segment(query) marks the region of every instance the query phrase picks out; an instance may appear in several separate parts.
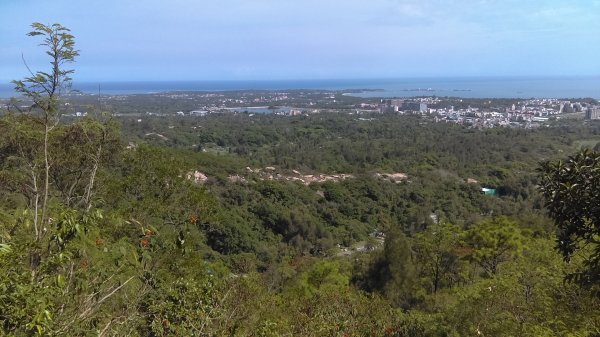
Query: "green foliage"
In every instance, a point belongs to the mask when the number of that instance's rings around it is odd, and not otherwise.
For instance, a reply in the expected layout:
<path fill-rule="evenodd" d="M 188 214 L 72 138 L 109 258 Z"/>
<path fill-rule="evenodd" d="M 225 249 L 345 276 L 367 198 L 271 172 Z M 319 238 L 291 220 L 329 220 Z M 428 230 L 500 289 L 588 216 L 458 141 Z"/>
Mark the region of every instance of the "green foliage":
<path fill-rule="evenodd" d="M 382 294 L 395 306 L 407 309 L 415 305 L 417 301 L 417 271 L 413 252 L 409 240 L 402 232 L 397 229 L 390 229 L 386 234 L 385 242 L 383 251 L 377 251 L 370 261 L 366 261 L 364 265 L 356 265 L 353 279 L 353 283 L 365 290 L 378 292 Z"/>
<path fill-rule="evenodd" d="M 386 239 L 383 254 L 383 268 L 381 277 L 384 283 L 383 290 L 387 298 L 389 298 L 393 304 L 407 308 L 411 306 L 415 296 L 414 292 L 416 288 L 416 270 L 412 251 L 408 239 L 399 230 L 391 230 L 386 233 Z"/>
<path fill-rule="evenodd" d="M 0 267 L 4 272 L 1 277 L 2 291 L 2 314 L 0 318 L 3 330 L 11 334 L 20 335 L 31 332 L 40 335 L 69 334 L 81 334 L 100 329 L 100 324 L 108 324 L 111 320 L 110 313 L 118 313 L 126 309 L 121 297 L 128 290 L 139 286 L 135 281 L 136 274 L 135 269 L 138 264 L 134 246 L 121 242 L 110 243 L 97 240 L 99 222 L 104 221 L 100 211 L 80 213 L 74 210 L 66 210 L 58 213 L 40 242 L 29 236 L 26 228 L 17 228 L 9 241 L 14 248 L 9 253 L 0 255 Z M 30 270 L 31 259 L 36 259 L 35 271 Z"/>
<path fill-rule="evenodd" d="M 475 262 L 488 274 L 496 274 L 500 264 L 515 258 L 521 254 L 525 244 L 525 239 L 520 228 L 515 222 L 503 217 L 497 217 L 471 226 L 464 234 L 464 238 L 465 244 L 472 250 L 466 257 L 471 261 Z"/>
<path fill-rule="evenodd" d="M 475 334 L 499 336 L 553 336 L 558 335 L 591 336 L 597 334 L 599 325 L 598 315 L 587 310 L 597 310 L 599 302 L 589 298 L 589 293 L 582 293 L 575 285 L 563 283 L 563 276 L 570 267 L 562 262 L 559 255 L 552 249 L 552 240 L 536 239 L 529 242 L 527 250 L 512 263 L 506 263 L 493 278 L 478 279 L 472 285 L 454 289 L 456 302 L 445 310 L 450 325 L 455 327 L 459 335 L 468 335 Z M 572 309 L 578 307 L 577 311 Z"/>
<path fill-rule="evenodd" d="M 162 224 L 179 225 L 186 222 L 192 217 L 196 219 L 194 223 L 198 225 L 202 225 L 214 219 L 216 210 L 215 200 L 202 188 L 193 184 L 187 177 L 193 166 L 186 157 L 182 154 L 151 146 L 141 145 L 135 148 L 126 150 L 111 169 L 102 173 L 103 183 L 98 194 L 103 201 L 103 206 L 119 210 L 126 216 L 141 222 L 145 226 L 157 226 Z"/>
<path fill-rule="evenodd" d="M 581 284 L 598 288 L 600 284 L 600 193 L 600 153 L 585 149 L 570 157 L 566 161 L 544 162 L 540 168 L 540 189 L 544 195 L 549 213 L 554 220 L 558 228 L 558 249 L 563 255 L 565 259 L 569 260 L 575 252 L 581 252 L 585 257 L 584 268 L 570 275 L 569 279 Z"/>
<path fill-rule="evenodd" d="M 39 36 L 43 39 L 39 46 L 45 47 L 46 53 L 50 58 L 51 70 L 46 72 L 42 71 L 38 71 L 20 81 L 13 81 L 16 91 L 22 94 L 34 102 L 34 107 L 41 109 L 44 113 L 46 119 L 55 117 L 59 113 L 58 108 L 58 98 L 62 91 L 70 87 L 71 80 L 70 76 L 75 70 L 62 68 L 65 64 L 74 62 L 79 53 L 75 48 L 74 36 L 70 34 L 70 30 L 57 23 L 50 25 L 46 25 L 39 23 L 34 23 L 30 26 L 34 29 L 27 34 L 34 37 Z"/>
<path fill-rule="evenodd" d="M 181 279 L 161 285 L 154 294 L 159 295 L 146 298 L 150 323 L 152 333 L 158 336 L 199 336 L 210 335 L 211 321 L 222 314 L 217 299 L 218 293 L 210 274 L 202 279 L 189 280 Z"/>
<path fill-rule="evenodd" d="M 570 150 L 573 138 L 598 138 L 594 134 L 596 126 L 586 127 L 571 125 L 531 130 L 500 128 L 482 131 L 470 130 L 451 124 L 429 122 L 415 116 L 400 116 L 393 114 L 365 116 L 369 121 L 357 121 L 357 116 L 344 113 L 329 113 L 294 117 L 285 117 L 267 114 L 250 116 L 244 114 L 232 115 L 213 114 L 203 117 L 189 117 L 183 118 L 163 117 L 159 118 L 145 117 L 143 123 L 136 123 L 134 117 L 123 119 L 123 127 L 129 137 L 143 139 L 148 132 L 164 134 L 169 140 L 166 145 L 179 148 L 193 148 L 215 153 L 228 153 L 244 160 L 253 166 L 270 166 L 313 172 L 331 172 L 360 173 L 378 170 L 405 172 L 412 176 L 440 169 L 464 179 L 471 177 L 493 187 L 501 187 L 505 179 L 531 178 L 539 160 L 556 157 L 556 152 Z M 528 184 L 528 188 L 534 191 L 533 184 Z"/>
<path fill-rule="evenodd" d="M 350 280 L 341 268 L 340 262 L 321 261 L 315 264 L 308 270 L 297 276 L 297 283 L 298 291 L 306 296 L 311 296 L 318 292 L 326 293 L 333 292 L 333 293 L 347 289 Z"/>
<path fill-rule="evenodd" d="M 94 197 L 97 172 L 108 165 L 113 164 L 113 160 L 118 157 L 122 149 L 120 138 L 120 132 L 113 118 L 102 118 L 86 118 L 70 124 L 57 127 L 50 141 L 50 152 L 52 160 L 51 182 L 53 186 L 59 193 L 64 203 L 69 207 L 91 207 L 93 203 L 97 201 Z"/>
<path fill-rule="evenodd" d="M 413 248 L 415 252 L 419 273 L 424 282 L 423 286 L 429 289 L 429 293 L 436 293 L 441 287 L 450 287 L 460 282 L 462 277 L 461 272 L 464 266 L 458 254 L 461 232 L 460 227 L 442 222 L 429 225 L 426 230 L 415 235 L 413 239 Z"/>

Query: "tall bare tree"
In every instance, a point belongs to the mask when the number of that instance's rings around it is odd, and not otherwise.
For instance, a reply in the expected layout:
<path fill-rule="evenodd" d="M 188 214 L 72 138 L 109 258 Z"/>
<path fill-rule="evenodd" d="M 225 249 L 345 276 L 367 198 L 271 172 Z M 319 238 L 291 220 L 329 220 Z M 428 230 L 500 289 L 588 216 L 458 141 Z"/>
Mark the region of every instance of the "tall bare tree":
<path fill-rule="evenodd" d="M 61 114 L 59 102 L 60 96 L 71 87 L 71 75 L 75 70 L 64 68 L 66 64 L 74 62 L 79 53 L 75 48 L 74 36 L 70 34 L 70 30 L 59 24 L 45 25 L 38 22 L 31 25 L 33 30 L 26 35 L 31 36 L 38 36 L 42 38 L 40 45 L 46 48 L 46 53 L 50 58 L 50 71 L 32 71 L 23 58 L 30 75 L 22 80 L 14 81 L 15 90 L 33 102 L 30 112 L 41 114 L 41 121 L 43 128 L 43 157 L 41 175 L 35 162 L 29 165 L 31 176 L 31 188 L 33 192 L 33 204 L 34 214 L 33 221 L 36 240 L 39 240 L 48 221 L 48 203 L 50 184 L 50 172 L 51 164 L 49 152 L 49 135 L 55 129 L 59 122 Z"/>

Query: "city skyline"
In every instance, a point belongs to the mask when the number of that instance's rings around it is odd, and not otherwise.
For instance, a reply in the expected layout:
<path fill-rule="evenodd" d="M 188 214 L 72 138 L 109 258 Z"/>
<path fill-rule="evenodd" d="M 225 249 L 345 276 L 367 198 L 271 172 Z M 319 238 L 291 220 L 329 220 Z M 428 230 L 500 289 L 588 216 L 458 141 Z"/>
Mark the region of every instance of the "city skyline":
<path fill-rule="evenodd" d="M 477 1 L 455 0 L 402 1 L 388 0 L 360 1 L 305 1 L 301 2 L 265 0 L 251 1 L 232 0 L 216 1 L 134 1 L 130 0 L 80 1 L 57 0 L 52 2 L 32 0 L 0 2 L 0 10 L 7 15 L 0 30 L 0 80 L 5 82 L 28 75 L 20 55 L 25 58 L 32 69 L 44 69 L 47 62 L 35 39 L 26 36 L 32 22 L 59 23 L 71 29 L 81 54 L 74 66 L 77 80 L 92 81 L 203 80 L 278 80 L 302 79 L 485 76 L 600 76 L 599 51 L 600 1 Z"/>

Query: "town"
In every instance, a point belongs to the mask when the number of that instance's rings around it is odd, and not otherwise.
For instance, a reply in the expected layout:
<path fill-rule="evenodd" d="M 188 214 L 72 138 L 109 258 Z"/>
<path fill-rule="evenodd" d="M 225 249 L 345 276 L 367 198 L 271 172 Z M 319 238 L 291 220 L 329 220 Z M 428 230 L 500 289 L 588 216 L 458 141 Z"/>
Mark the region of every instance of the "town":
<path fill-rule="evenodd" d="M 370 116 L 359 120 L 368 120 L 384 113 L 407 114 L 418 115 L 433 122 L 456 123 L 466 127 L 479 129 L 498 127 L 533 128 L 563 118 L 572 118 L 585 120 L 600 119 L 600 104 L 594 99 L 589 98 L 581 99 L 533 98 L 528 100 L 514 99 L 483 99 L 427 96 L 399 98 L 383 98 L 361 97 L 361 93 L 375 90 L 284 90 L 270 91 L 264 90 L 205 92 L 172 92 L 148 94 L 118 95 L 97 95 L 81 93 L 66 95 L 63 105 L 66 117 L 83 117 L 92 111 L 106 111 L 117 117 L 139 117 L 138 121 L 142 121 L 144 117 L 157 116 L 173 116 L 177 117 L 204 116 L 208 114 L 245 114 L 252 115 L 268 113 L 285 116 L 293 116 L 323 113 L 344 113 Z M 27 111 L 29 102 L 5 99 L 0 101 L 0 106 L 8 111 L 15 110 Z"/>

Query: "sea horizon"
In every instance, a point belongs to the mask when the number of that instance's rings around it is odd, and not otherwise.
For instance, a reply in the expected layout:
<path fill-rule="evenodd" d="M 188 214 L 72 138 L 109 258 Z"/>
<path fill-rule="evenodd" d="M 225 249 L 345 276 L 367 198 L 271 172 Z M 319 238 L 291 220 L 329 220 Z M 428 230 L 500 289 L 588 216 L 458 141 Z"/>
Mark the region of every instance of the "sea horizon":
<path fill-rule="evenodd" d="M 600 75 L 596 76 L 508 76 L 456 77 L 421 77 L 354 79 L 323 79 L 275 80 L 192 80 L 177 81 L 173 80 L 139 81 L 73 81 L 73 88 L 87 94 L 116 95 L 151 94 L 169 92 L 205 92 L 255 90 L 320 90 L 349 91 L 366 90 L 363 92 L 351 94 L 360 97 L 380 97 L 384 98 L 397 97 L 432 96 L 446 97 L 477 98 L 587 98 L 600 99 Z M 7 81 L 4 83 L 0 82 L 0 98 L 16 97 L 12 84 Z"/>

